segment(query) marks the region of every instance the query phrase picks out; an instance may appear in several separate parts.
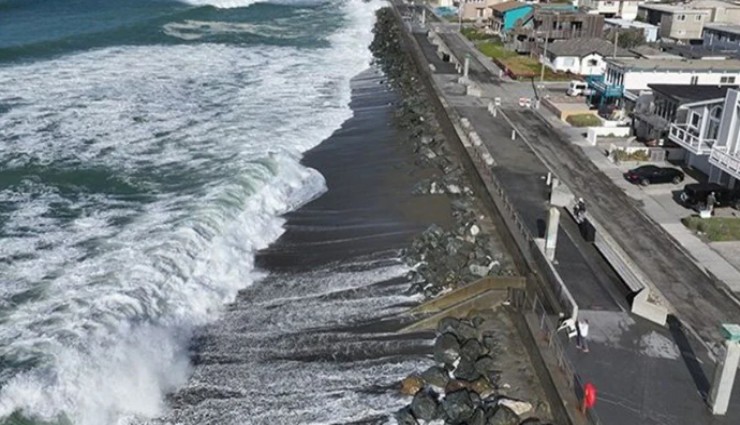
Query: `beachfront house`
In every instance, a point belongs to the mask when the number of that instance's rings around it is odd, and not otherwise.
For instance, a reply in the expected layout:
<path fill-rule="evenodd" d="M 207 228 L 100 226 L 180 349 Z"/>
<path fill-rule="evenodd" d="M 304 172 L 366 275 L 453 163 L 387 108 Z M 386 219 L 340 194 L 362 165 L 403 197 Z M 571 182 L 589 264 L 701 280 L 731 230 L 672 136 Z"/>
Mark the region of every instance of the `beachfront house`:
<path fill-rule="evenodd" d="M 459 7 L 462 20 L 467 21 L 473 21 L 477 23 L 484 23 L 490 20 L 491 15 L 491 11 L 490 7 L 503 2 L 505 0 L 468 0 L 464 1 L 461 1 Z"/>
<path fill-rule="evenodd" d="M 644 3 L 646 0 L 579 0 L 579 6 L 585 8 L 591 13 L 600 14 L 607 18 L 619 17 L 628 20 L 633 20 L 637 17 L 638 5 Z"/>
<path fill-rule="evenodd" d="M 502 35 L 514 28 L 517 24 L 521 24 L 532 12 L 534 8 L 534 5 L 517 1 L 508 1 L 490 7 L 491 11 L 491 28 L 494 33 Z"/>
<path fill-rule="evenodd" d="M 663 145 L 668 138 L 669 127 L 677 118 L 679 109 L 688 104 L 716 99 L 724 98 L 728 90 L 738 88 L 737 84 L 731 86 L 705 85 L 649 84 L 650 94 L 644 94 L 638 99 L 632 114 L 634 134 L 638 139 L 656 145 Z"/>
<path fill-rule="evenodd" d="M 658 33 L 659 29 L 658 26 L 643 22 L 617 18 L 605 18 L 605 28 L 632 29 L 637 29 L 641 30 L 647 43 L 655 43 L 658 39 Z"/>
<path fill-rule="evenodd" d="M 677 4 L 645 3 L 638 6 L 637 19 L 659 27 L 659 34 L 660 38 L 687 43 L 697 43 L 702 40 L 703 29 L 706 24 L 717 22 L 740 22 L 740 5 L 716 0 L 699 0 L 688 3 Z"/>
<path fill-rule="evenodd" d="M 507 44 L 510 49 L 522 53 L 532 53 L 537 56 L 541 55 L 545 40 L 551 43 L 557 40 L 566 40 L 576 38 L 596 38 L 602 36 L 604 23 L 604 19 L 601 15 L 585 13 L 568 6 L 558 7 L 550 6 L 546 7 L 537 5 L 532 14 L 526 16 L 523 22 L 510 31 L 507 35 Z"/>
<path fill-rule="evenodd" d="M 582 38 L 580 39 L 560 40 L 550 43 L 546 50 L 545 54 L 540 57 L 540 62 L 556 72 L 568 72 L 584 76 L 603 75 L 606 68 L 605 57 L 635 57 L 635 55 L 621 48 L 617 48 L 610 42 L 600 38 Z"/>
<path fill-rule="evenodd" d="M 691 166 L 707 174 L 710 181 L 720 183 L 732 188 L 737 186 L 737 181 L 740 177 L 740 92 L 736 89 L 729 89 L 724 97 L 686 104 L 680 108 L 675 123 L 670 126 L 669 136 L 670 140 L 687 150 L 686 163 Z"/>
<path fill-rule="evenodd" d="M 717 23 L 704 25 L 703 36 L 703 47 L 715 50 L 728 50 L 737 52 L 740 51 L 740 25 L 735 24 Z"/>
<path fill-rule="evenodd" d="M 733 59 L 723 60 L 650 59 L 640 58 L 607 58 L 603 80 L 594 80 L 590 83 L 600 103 L 612 103 L 622 106 L 626 103 L 635 102 L 641 93 L 649 91 L 649 84 L 702 85 L 734 85 L 740 81 L 740 60 Z"/>

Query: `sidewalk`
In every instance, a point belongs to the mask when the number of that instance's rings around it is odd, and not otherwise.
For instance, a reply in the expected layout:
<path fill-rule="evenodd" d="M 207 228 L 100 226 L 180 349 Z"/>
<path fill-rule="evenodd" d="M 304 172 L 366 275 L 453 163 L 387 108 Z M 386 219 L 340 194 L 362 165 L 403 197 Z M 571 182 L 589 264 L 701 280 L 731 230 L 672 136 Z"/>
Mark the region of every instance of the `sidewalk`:
<path fill-rule="evenodd" d="M 677 321 L 672 319 L 669 327 L 662 327 L 633 316 L 627 312 L 624 294 L 620 294 L 621 282 L 592 245 L 583 241 L 568 214 L 562 214 L 556 253 L 556 268 L 581 307 L 580 316 L 591 321 L 591 351 L 587 354 L 578 351 L 565 335 L 560 334 L 560 341 L 582 382 L 592 381 L 600 393 L 595 412 L 603 425 L 648 424 L 693 425 L 699 423 L 728 424 L 740 423 L 740 390 L 736 389 L 728 414 L 723 417 L 711 417 L 704 401 L 713 366 L 709 353 L 700 342 Z M 532 234 L 542 235 L 548 206 L 544 177 L 552 163 L 542 163 L 542 152 L 536 153 L 520 138 L 510 140 L 511 128 L 501 115 L 494 119 L 486 110 L 487 101 L 494 97 L 508 97 L 505 106 L 511 107 L 512 99 L 527 91 L 532 95 L 534 91 L 521 83 L 502 81 L 472 51 L 470 46 L 453 34 L 441 34 L 458 58 L 470 53 L 470 75 L 483 89 L 483 99 L 465 96 L 456 81 L 456 75 L 434 73 L 436 85 L 444 92 L 447 101 L 460 116 L 467 118 L 493 156 L 495 163 L 491 170 L 505 188 L 507 194 Z M 736 318 L 738 310 L 731 308 L 712 291 L 710 306 L 695 303 L 705 299 L 701 293 L 681 306 L 693 322 L 701 325 L 705 335 L 710 334 L 712 325 L 723 318 L 716 312 Z M 554 151 L 562 146 L 556 131 L 546 129 L 532 116 L 519 116 L 512 114 L 517 131 Z M 438 60 L 423 34 L 415 34 L 430 62 Z M 577 164 L 568 164 L 572 168 L 579 168 Z"/>

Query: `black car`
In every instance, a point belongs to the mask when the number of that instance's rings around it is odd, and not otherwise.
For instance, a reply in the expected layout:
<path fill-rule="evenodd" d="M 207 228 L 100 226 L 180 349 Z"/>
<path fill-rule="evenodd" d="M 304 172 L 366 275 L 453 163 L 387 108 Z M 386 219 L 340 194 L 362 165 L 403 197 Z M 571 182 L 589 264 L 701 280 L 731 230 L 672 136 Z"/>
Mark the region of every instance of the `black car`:
<path fill-rule="evenodd" d="M 681 201 L 687 206 L 692 207 L 698 207 L 702 208 L 706 206 L 708 197 L 710 193 L 715 193 L 715 207 L 722 207 L 731 206 L 736 208 L 740 207 L 740 192 L 728 188 L 715 183 L 697 183 L 686 185 L 679 196 Z"/>
<path fill-rule="evenodd" d="M 678 169 L 666 167 L 660 167 L 652 165 L 646 165 L 630 170 L 625 174 L 625 178 L 632 183 L 638 183 L 644 186 L 655 183 L 667 183 L 680 184 L 684 179 L 684 173 Z"/>

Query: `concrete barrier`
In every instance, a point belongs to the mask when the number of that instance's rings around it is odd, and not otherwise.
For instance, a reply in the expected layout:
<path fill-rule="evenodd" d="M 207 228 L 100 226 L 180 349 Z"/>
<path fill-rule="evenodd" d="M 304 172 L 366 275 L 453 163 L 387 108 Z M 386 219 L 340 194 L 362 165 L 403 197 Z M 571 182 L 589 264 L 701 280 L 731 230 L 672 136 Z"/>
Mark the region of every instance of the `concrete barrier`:
<path fill-rule="evenodd" d="M 622 137 L 629 137 L 631 133 L 631 127 L 589 127 L 587 130 L 587 138 L 588 142 L 592 145 L 596 145 L 599 136 Z"/>

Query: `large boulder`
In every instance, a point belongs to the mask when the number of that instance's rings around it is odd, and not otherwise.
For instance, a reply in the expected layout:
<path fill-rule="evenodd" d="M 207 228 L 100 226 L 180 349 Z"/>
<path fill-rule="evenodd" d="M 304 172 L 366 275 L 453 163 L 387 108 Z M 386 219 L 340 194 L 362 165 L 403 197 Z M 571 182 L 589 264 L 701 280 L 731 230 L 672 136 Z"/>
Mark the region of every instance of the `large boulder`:
<path fill-rule="evenodd" d="M 468 322 L 453 318 L 444 318 L 439 323 L 437 329 L 439 333 L 451 333 L 457 337 L 459 341 L 465 341 L 471 339 L 477 339 L 478 334 L 475 328 Z"/>
<path fill-rule="evenodd" d="M 397 421 L 398 425 L 418 425 L 418 422 L 411 411 L 410 407 L 404 407 L 395 413 L 395 417 Z"/>
<path fill-rule="evenodd" d="M 496 371 L 497 369 L 495 360 L 489 356 L 485 355 L 478 358 L 475 363 L 475 367 L 478 372 L 485 377 L 489 377 L 489 374 Z"/>
<path fill-rule="evenodd" d="M 500 405 L 494 409 L 492 415 L 488 416 L 487 425 L 518 425 L 520 421 L 519 416 L 506 406 Z"/>
<path fill-rule="evenodd" d="M 456 336 L 451 333 L 444 333 L 436 339 L 434 349 L 434 357 L 435 361 L 448 365 L 452 365 L 460 356 L 460 346 Z"/>
<path fill-rule="evenodd" d="M 438 366 L 432 366 L 422 373 L 421 376 L 427 384 L 441 388 L 445 388 L 450 379 L 449 374 L 446 369 Z"/>
<path fill-rule="evenodd" d="M 476 339 L 468 339 L 461 345 L 459 353 L 462 358 L 474 362 L 480 357 L 484 354 L 484 349 L 480 342 Z"/>
<path fill-rule="evenodd" d="M 414 395 L 420 391 L 424 387 L 424 382 L 422 378 L 415 375 L 411 375 L 401 381 L 401 385 L 400 392 L 405 395 Z"/>
<path fill-rule="evenodd" d="M 442 407 L 448 422 L 455 424 L 459 424 L 468 420 L 473 416 L 476 407 L 473 402 L 468 391 L 464 389 L 447 394 L 442 403 Z"/>
<path fill-rule="evenodd" d="M 420 391 L 415 395 L 411 405 L 411 410 L 415 418 L 426 421 L 430 421 L 436 419 L 439 415 L 438 403 L 435 394 L 429 391 Z"/>
<path fill-rule="evenodd" d="M 504 397 L 502 397 L 498 402 L 499 406 L 504 406 L 508 408 L 517 415 L 520 416 L 532 410 L 533 407 L 531 403 L 527 402 Z"/>
<path fill-rule="evenodd" d="M 467 425 L 486 425 L 487 419 L 485 413 L 485 411 L 481 408 L 476 408 L 473 414 L 470 419 L 467 420 Z"/>
<path fill-rule="evenodd" d="M 477 394 L 483 399 L 487 399 L 495 394 L 495 389 L 488 379 L 484 378 L 479 378 L 473 382 L 468 385 L 469 389 Z"/>
<path fill-rule="evenodd" d="M 453 372 L 455 378 L 471 382 L 481 377 L 481 374 L 476 370 L 474 361 L 470 360 L 466 358 L 461 358 L 459 362 Z"/>

